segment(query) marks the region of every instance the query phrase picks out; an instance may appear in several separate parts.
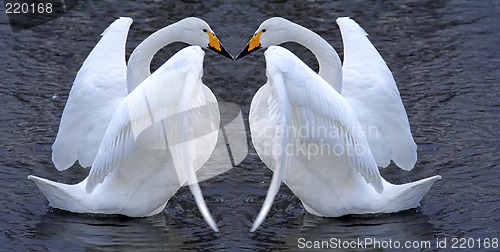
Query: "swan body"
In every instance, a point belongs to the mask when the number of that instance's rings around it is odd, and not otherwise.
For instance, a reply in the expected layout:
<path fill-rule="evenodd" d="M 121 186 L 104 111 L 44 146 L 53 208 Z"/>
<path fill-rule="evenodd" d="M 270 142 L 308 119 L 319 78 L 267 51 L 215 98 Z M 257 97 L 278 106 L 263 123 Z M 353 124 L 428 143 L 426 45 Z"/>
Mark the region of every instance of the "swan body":
<path fill-rule="evenodd" d="M 140 44 L 130 57 L 129 66 L 125 66 L 125 39 L 132 20 L 128 18 L 120 18 L 109 26 L 78 72 L 62 117 L 59 132 L 53 147 L 53 162 L 60 171 L 66 169 L 79 159 L 82 166 L 92 165 L 89 176 L 77 185 L 67 185 L 34 176 L 29 176 L 48 199 L 52 207 L 79 213 L 121 214 L 133 217 L 149 216 L 161 212 L 172 195 L 183 185 L 188 185 L 203 216 L 210 226 L 218 232 L 216 225 L 207 208 L 197 182 L 195 173 L 209 158 L 216 145 L 220 118 L 216 98 L 209 88 L 201 82 L 204 53 L 199 46 L 188 47 L 178 52 L 151 75 L 149 71 L 149 65 L 153 56 L 161 47 L 175 41 L 202 45 L 231 58 L 207 24 L 199 18 L 186 18 L 153 34 Z M 140 66 L 147 65 L 147 69 Z"/>
<path fill-rule="evenodd" d="M 219 114 L 216 106 L 210 106 L 201 113 L 195 109 L 217 102 L 209 88 L 201 83 L 203 52 L 199 47 L 189 47 L 180 51 L 122 100 L 111 119 L 104 136 L 88 177 L 78 184 L 68 185 L 33 176 L 29 176 L 49 200 L 51 207 L 82 213 L 120 214 L 135 217 L 150 216 L 161 212 L 171 196 L 195 174 L 208 159 L 215 146 L 218 132 Z M 193 124 L 209 133 L 199 137 L 193 136 L 191 132 Z"/>
<path fill-rule="evenodd" d="M 258 90 L 251 103 L 249 121 L 253 143 L 260 158 L 274 172 L 270 187 L 261 210 L 252 227 L 252 231 L 258 228 L 267 214 L 282 181 L 296 194 L 308 212 L 319 216 L 336 217 L 349 214 L 388 213 L 417 207 L 421 199 L 440 176 L 435 176 L 403 185 L 393 185 L 381 177 L 377 166 L 386 167 L 392 159 L 401 169 L 411 170 L 416 162 L 416 145 L 412 138 L 406 113 L 390 70 L 368 39 L 363 29 L 350 18 L 339 18 L 337 22 L 341 29 L 345 50 L 343 68 L 334 49 L 318 35 L 307 29 L 282 18 L 272 18 L 263 22 L 247 46 L 236 58 L 240 58 L 260 48 L 268 48 L 265 53 L 268 82 Z M 309 48 L 318 59 L 320 68 L 318 75 L 292 53 L 282 47 L 273 46 L 289 41 L 295 41 Z"/>
<path fill-rule="evenodd" d="M 136 47 L 130 56 L 127 67 L 125 59 L 125 46 L 128 32 L 133 20 L 127 17 L 122 17 L 115 21 L 103 32 L 102 37 L 86 59 L 78 72 L 72 87 L 62 115 L 58 133 L 52 148 L 52 160 L 57 170 L 65 170 L 70 167 L 78 160 L 81 167 L 88 167 L 93 163 L 105 131 L 114 112 L 122 99 L 150 75 L 150 65 L 154 55 L 162 48 L 173 42 L 182 42 L 213 50 L 227 57 L 232 58 L 215 36 L 214 32 L 206 22 L 198 18 L 188 17 L 163 28 L 152 34 Z"/>

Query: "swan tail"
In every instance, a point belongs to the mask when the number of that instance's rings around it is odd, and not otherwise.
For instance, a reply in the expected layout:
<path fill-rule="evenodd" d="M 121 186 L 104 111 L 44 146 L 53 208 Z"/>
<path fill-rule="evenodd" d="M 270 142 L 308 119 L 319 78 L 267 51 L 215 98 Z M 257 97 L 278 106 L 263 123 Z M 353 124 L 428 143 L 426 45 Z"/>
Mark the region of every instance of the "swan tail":
<path fill-rule="evenodd" d="M 440 175 L 433 176 L 423 179 L 409 183 L 400 185 L 391 185 L 389 190 L 384 190 L 382 197 L 386 200 L 383 205 L 383 212 L 389 213 L 392 212 L 397 212 L 418 207 L 423 197 L 430 189 L 435 181 L 442 179 Z"/>
<path fill-rule="evenodd" d="M 49 204 L 51 207 L 69 211 L 74 212 L 79 212 L 81 213 L 86 212 L 82 205 L 78 202 L 82 199 L 78 195 L 78 184 L 74 185 L 69 185 L 56 182 L 46 179 L 31 175 L 29 175 L 27 179 L 34 181 L 39 189 L 45 196 L 49 202 Z"/>

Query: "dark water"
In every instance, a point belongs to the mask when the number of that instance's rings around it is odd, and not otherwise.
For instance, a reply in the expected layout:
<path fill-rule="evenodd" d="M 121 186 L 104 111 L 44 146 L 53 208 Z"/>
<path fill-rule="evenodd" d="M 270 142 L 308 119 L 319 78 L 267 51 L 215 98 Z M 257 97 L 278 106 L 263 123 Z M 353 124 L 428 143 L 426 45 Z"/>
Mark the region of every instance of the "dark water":
<path fill-rule="evenodd" d="M 485 239 L 500 238 L 500 141 L 500 70 L 500 1 L 282 1 L 239 3 L 244 1 L 152 1 L 140 2 L 82 1 L 73 9 L 61 17 L 31 29 L 12 33 L 3 8 L 0 17 L 0 214 L 0 250 L 11 251 L 45 250 L 56 251 L 106 251 L 221 250 L 298 250 L 299 238 L 311 241 L 374 239 L 378 241 L 431 241 L 431 247 L 422 250 L 437 250 L 435 239 L 446 240 L 447 249 L 451 247 L 453 238 L 465 238 L 474 249 L 483 248 Z M 129 35 L 127 55 L 149 34 L 186 16 L 197 16 L 206 20 L 216 32 L 228 50 L 235 54 L 244 46 L 261 21 L 272 16 L 282 16 L 314 30 L 331 43 L 342 56 L 342 43 L 335 19 L 340 16 L 351 16 L 365 29 L 393 72 L 409 117 L 413 135 L 419 147 L 417 165 L 410 173 L 392 166 L 382 171 L 385 178 L 394 183 L 404 183 L 437 174 L 443 175 L 424 198 L 420 209 L 389 215 L 335 218 L 319 218 L 305 213 L 299 201 L 286 187 L 282 187 L 267 219 L 257 232 L 250 234 L 249 229 L 262 204 L 272 174 L 259 159 L 253 149 L 241 164 L 221 175 L 200 184 L 221 233 L 212 232 L 201 217 L 187 188 L 182 188 L 170 201 L 164 213 L 150 218 L 101 217 L 75 214 L 49 209 L 46 200 L 26 175 L 33 174 L 68 183 L 76 183 L 86 176 L 87 171 L 76 167 L 60 173 L 52 165 L 50 147 L 55 138 L 61 114 L 76 72 L 99 38 L 99 34 L 118 16 L 130 16 L 135 20 Z M 266 80 L 263 52 L 259 52 L 235 63 L 211 52 L 206 52 L 203 81 L 212 89 L 219 101 L 238 103 L 247 119 L 251 97 Z M 184 45 L 176 44 L 163 49 L 154 59 L 154 67 L 158 66 Z M 314 68 L 316 63 L 311 53 L 296 44 L 285 44 Z M 373 248 L 351 250 L 384 250 Z"/>

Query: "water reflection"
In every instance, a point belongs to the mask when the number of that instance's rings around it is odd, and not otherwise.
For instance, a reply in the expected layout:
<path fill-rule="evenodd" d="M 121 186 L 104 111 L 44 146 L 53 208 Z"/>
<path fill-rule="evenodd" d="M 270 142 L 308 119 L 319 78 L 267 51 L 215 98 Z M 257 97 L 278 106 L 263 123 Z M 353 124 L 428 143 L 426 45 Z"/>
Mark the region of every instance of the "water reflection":
<path fill-rule="evenodd" d="M 168 211 L 148 218 L 133 218 L 117 215 L 113 216 L 105 215 L 77 214 L 55 209 L 51 209 L 45 214 L 41 216 L 39 223 L 35 225 L 33 232 L 36 238 L 43 241 L 46 249 L 53 251 L 131 251 L 163 251 L 193 249 L 193 248 L 204 249 L 214 246 L 217 235 L 205 224 L 201 215 L 196 213 L 197 209 L 193 199 L 188 204 L 184 199 L 177 197 L 176 202 L 167 207 Z M 193 206 L 183 208 L 178 205 L 182 204 Z M 188 226 L 192 228 L 186 230 Z"/>
<path fill-rule="evenodd" d="M 364 244 L 348 251 L 361 251 L 370 250 L 377 247 L 365 245 L 364 241 L 385 241 L 400 242 L 402 247 L 406 241 L 429 242 L 435 248 L 436 235 L 440 230 L 429 221 L 429 217 L 419 209 L 412 209 L 397 213 L 384 214 L 351 215 L 338 218 L 327 218 L 315 216 L 305 212 L 300 203 L 287 188 L 282 188 L 271 211 L 269 216 L 256 233 L 251 235 L 251 239 L 257 241 L 257 247 L 269 247 L 278 250 L 285 249 L 290 250 L 302 248 L 306 241 L 330 242 L 333 237 L 335 242 L 342 241 L 356 241 L 361 240 Z M 330 245 L 324 249 L 333 249 Z"/>
<path fill-rule="evenodd" d="M 398 241 L 402 243 L 409 241 L 430 241 L 434 242 L 436 229 L 433 225 L 429 223 L 427 216 L 414 210 L 411 210 L 400 213 L 378 215 L 356 216 L 350 216 L 339 218 L 322 218 L 308 214 L 305 214 L 298 238 L 303 238 L 306 240 L 329 240 L 334 237 L 338 241 L 356 241 L 359 239 L 364 242 L 369 241 L 390 241 L 394 242 Z M 289 244 L 297 243 L 297 240 L 287 240 Z"/>
<path fill-rule="evenodd" d="M 96 250 L 105 251 L 122 251 L 132 249 L 135 251 L 142 251 L 163 250 L 167 247 L 182 247 L 184 241 L 179 230 L 171 227 L 171 220 L 165 213 L 148 218 L 129 218 L 121 216 L 94 216 L 82 214 L 76 214 L 55 210 L 42 215 L 40 223 L 35 226 L 36 237 L 43 240 L 50 241 L 46 245 L 48 250 L 57 251 L 77 251 L 88 250 L 92 251 Z"/>

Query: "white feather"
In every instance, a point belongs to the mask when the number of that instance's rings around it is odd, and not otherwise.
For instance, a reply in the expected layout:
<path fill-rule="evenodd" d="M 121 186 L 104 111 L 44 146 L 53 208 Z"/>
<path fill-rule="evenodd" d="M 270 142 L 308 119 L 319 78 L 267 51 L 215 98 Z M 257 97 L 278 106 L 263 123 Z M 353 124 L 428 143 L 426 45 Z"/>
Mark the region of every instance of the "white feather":
<path fill-rule="evenodd" d="M 209 212 L 198 185 L 195 173 L 209 158 L 216 145 L 220 118 L 216 99 L 212 92 L 201 81 L 204 52 L 197 46 L 190 46 L 178 52 L 121 101 L 110 120 L 88 177 L 77 185 L 66 185 L 33 176 L 29 176 L 45 195 L 53 207 L 75 212 L 87 213 L 122 214 L 134 217 L 139 216 L 148 216 L 159 213 L 173 194 L 183 185 L 187 183 L 204 218 L 214 230 L 219 231 Z"/>
<path fill-rule="evenodd" d="M 133 20 L 129 18 L 120 18 L 115 21 L 102 33 L 102 37 L 84 62 L 76 77 L 70 92 L 67 103 L 62 116 L 57 136 L 52 148 L 52 160 L 58 170 L 64 170 L 73 165 L 75 161 L 79 160 L 81 166 L 86 167 L 90 166 L 94 160 L 102 138 L 109 122 L 120 101 L 127 95 L 127 90 L 125 54 L 125 44 L 129 28 Z"/>
<path fill-rule="evenodd" d="M 385 167 L 393 160 L 397 166 L 405 170 L 411 170 L 415 165 L 417 158 L 417 147 L 412 137 L 407 115 L 391 72 L 378 52 L 368 39 L 366 33 L 356 22 L 348 18 L 338 18 L 337 22 L 341 30 L 344 47 L 343 75 L 342 94 L 352 107 L 359 121 L 362 126 L 375 159 L 378 165 Z"/>
<path fill-rule="evenodd" d="M 338 23 L 341 28 L 346 52 L 344 66 L 341 71 L 339 58 L 334 49 L 314 32 L 282 18 L 270 18 L 262 23 L 257 31 L 262 47 L 270 47 L 265 53 L 266 58 L 268 82 L 258 90 L 252 101 L 249 121 L 253 143 L 260 158 L 274 172 L 271 184 L 260 212 L 253 224 L 251 231 L 255 231 L 264 220 L 271 207 L 272 203 L 282 181 L 296 194 L 308 212 L 316 215 L 334 217 L 350 214 L 383 213 L 395 212 L 416 207 L 435 181 L 442 177 L 436 176 L 401 185 L 393 185 L 381 177 L 377 166 L 387 166 L 391 159 L 403 169 L 410 170 L 416 162 L 416 146 L 412 138 L 405 111 L 392 75 L 381 57 L 366 37 L 366 32 L 350 18 L 339 18 Z M 287 49 L 274 46 L 289 41 L 300 43 L 310 49 L 319 61 L 320 70 L 318 75 Z M 247 53 L 243 51 L 237 58 Z"/>

